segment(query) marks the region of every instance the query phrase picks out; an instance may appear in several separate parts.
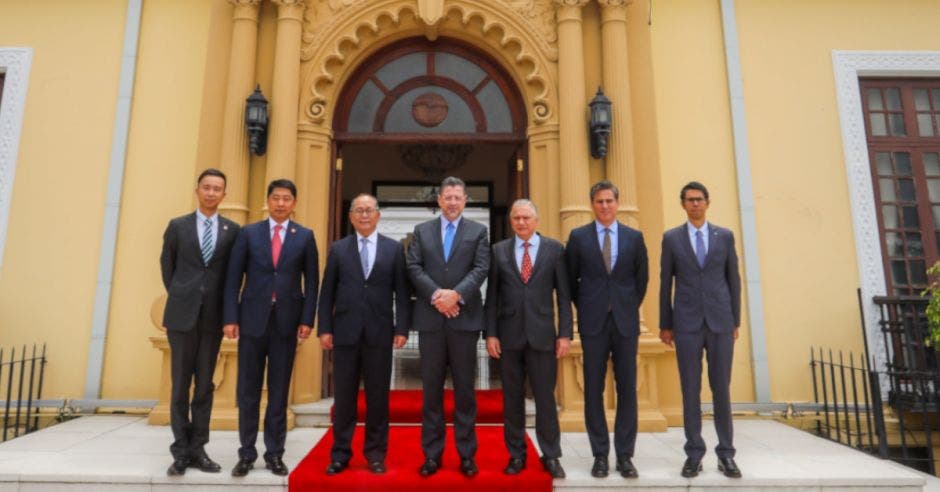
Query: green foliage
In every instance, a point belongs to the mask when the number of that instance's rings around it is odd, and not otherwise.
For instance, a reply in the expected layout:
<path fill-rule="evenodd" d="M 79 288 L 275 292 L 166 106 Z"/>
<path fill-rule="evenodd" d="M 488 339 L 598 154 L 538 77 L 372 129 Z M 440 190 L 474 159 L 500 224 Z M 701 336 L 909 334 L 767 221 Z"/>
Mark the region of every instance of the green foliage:
<path fill-rule="evenodd" d="M 929 298 L 929 302 L 926 308 L 925 313 L 928 325 L 928 337 L 925 341 L 926 345 L 933 346 L 935 350 L 940 351 L 940 260 L 927 270 L 927 274 L 932 280 L 929 286 L 921 295 Z"/>

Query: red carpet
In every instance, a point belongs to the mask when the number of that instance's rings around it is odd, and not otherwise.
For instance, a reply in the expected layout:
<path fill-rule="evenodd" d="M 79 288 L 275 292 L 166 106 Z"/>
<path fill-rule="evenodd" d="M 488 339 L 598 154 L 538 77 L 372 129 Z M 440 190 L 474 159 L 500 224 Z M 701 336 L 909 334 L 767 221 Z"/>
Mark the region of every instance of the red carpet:
<path fill-rule="evenodd" d="M 421 414 L 423 403 L 421 390 L 391 390 L 389 401 L 390 423 L 420 424 L 422 419 Z M 477 424 L 503 424 L 503 403 L 501 390 L 476 390 Z M 453 423 L 454 395 L 453 390 L 445 390 L 444 399 L 444 410 L 447 423 Z M 364 422 L 366 410 L 365 397 L 364 391 L 360 391 L 358 396 L 357 413 L 357 422 Z M 331 419 L 333 412 L 331 407 Z"/>
<path fill-rule="evenodd" d="M 413 492 L 417 490 L 478 491 L 505 491 L 509 492 L 552 491 L 552 479 L 543 469 L 536 449 L 527 437 L 528 452 L 526 469 L 517 476 L 507 476 L 502 471 L 509 459 L 504 443 L 502 426 L 477 427 L 478 452 L 475 458 L 480 471 L 475 478 L 466 478 L 459 472 L 459 459 L 454 446 L 452 427 L 448 427 L 447 438 L 443 460 L 443 468 L 431 477 L 420 477 L 418 470 L 424 460 L 420 442 L 420 426 L 392 426 L 390 430 L 388 455 L 386 459 L 387 473 L 380 475 L 371 474 L 361 453 L 364 436 L 363 426 L 357 426 L 352 445 L 354 455 L 347 470 L 333 476 L 327 476 L 324 471 L 330 460 L 330 450 L 333 441 L 331 428 L 291 473 L 288 482 L 288 490 L 292 492 L 307 491 L 355 491 L 378 490 L 385 492 Z"/>

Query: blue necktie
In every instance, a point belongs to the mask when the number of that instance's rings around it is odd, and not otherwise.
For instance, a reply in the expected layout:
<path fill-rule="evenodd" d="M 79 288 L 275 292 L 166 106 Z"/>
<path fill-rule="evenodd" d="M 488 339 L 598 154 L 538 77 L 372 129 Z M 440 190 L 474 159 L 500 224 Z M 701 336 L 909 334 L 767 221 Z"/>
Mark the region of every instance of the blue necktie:
<path fill-rule="evenodd" d="M 455 227 L 450 221 L 446 227 L 443 247 L 444 251 L 444 258 L 445 262 L 449 261 L 450 254 L 452 249 L 455 232 Z"/>
<path fill-rule="evenodd" d="M 364 277 L 368 279 L 369 271 L 369 265 L 368 258 L 369 254 L 368 249 L 369 238 L 362 238 L 361 240 L 362 246 L 360 250 L 360 259 Z"/>
<path fill-rule="evenodd" d="M 696 256 L 700 267 L 704 267 L 707 251 L 704 242 L 703 235 L 701 230 L 697 230 L 695 234 L 696 238 Z"/>

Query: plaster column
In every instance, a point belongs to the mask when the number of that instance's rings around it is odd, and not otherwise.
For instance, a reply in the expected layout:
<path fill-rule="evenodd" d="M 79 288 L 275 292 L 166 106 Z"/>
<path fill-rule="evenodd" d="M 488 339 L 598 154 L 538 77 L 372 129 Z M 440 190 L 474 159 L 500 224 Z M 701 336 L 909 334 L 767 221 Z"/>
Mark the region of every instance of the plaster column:
<path fill-rule="evenodd" d="M 220 207 L 221 214 L 243 225 L 248 222 L 249 153 L 244 118 L 246 98 L 250 95 L 255 85 L 255 65 L 257 46 L 258 20 L 260 0 L 227 0 L 234 5 L 233 16 L 233 27 L 229 61 L 228 82 L 224 109 L 220 159 L 219 167 L 227 175 L 227 196 Z"/>
<path fill-rule="evenodd" d="M 561 198 L 561 237 L 565 240 L 571 230 L 590 221 L 592 216 L 589 206 L 589 151 L 587 125 L 587 102 L 584 98 L 585 90 L 584 73 L 585 75 L 582 30 L 582 8 L 590 0 L 553 0 L 557 7 L 559 95 L 559 127 Z"/>
<path fill-rule="evenodd" d="M 330 191 L 331 175 L 333 171 L 332 146 L 332 130 L 312 125 L 301 125 L 297 134 L 296 150 L 297 154 L 296 183 L 298 187 L 298 202 L 295 212 L 296 220 L 313 230 L 317 244 L 321 272 L 325 267 L 328 246 L 331 196 Z M 291 404 L 315 402 L 321 398 L 323 374 L 323 351 L 315 337 L 311 338 L 299 346 L 295 361 Z"/>
<path fill-rule="evenodd" d="M 297 128 L 303 15 L 305 6 L 304 0 L 272 0 L 278 7 L 278 15 L 270 111 L 271 123 L 268 139 L 268 153 L 266 173 L 266 183 L 279 178 L 295 179 Z"/>
<path fill-rule="evenodd" d="M 612 103 L 612 124 L 606 159 L 606 175 L 620 190 L 618 219 L 634 228 L 639 226 L 637 200 L 636 171 L 635 165 L 628 52 L 627 8 L 634 0 L 597 0 L 601 7 L 602 37 L 602 72 L 603 90 Z"/>

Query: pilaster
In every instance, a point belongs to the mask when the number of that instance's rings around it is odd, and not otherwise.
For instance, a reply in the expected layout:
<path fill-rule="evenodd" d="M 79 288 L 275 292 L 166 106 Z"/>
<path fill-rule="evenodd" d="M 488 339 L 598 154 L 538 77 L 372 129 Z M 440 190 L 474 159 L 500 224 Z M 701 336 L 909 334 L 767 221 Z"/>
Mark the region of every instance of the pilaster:
<path fill-rule="evenodd" d="M 271 121 L 268 144 L 268 154 L 266 174 L 266 182 L 281 178 L 294 179 L 296 171 L 296 150 L 302 33 L 305 4 L 303 0 L 271 0 L 278 8 L 278 15 L 271 103 Z"/>

